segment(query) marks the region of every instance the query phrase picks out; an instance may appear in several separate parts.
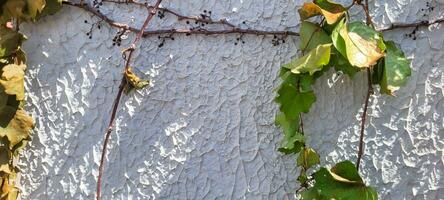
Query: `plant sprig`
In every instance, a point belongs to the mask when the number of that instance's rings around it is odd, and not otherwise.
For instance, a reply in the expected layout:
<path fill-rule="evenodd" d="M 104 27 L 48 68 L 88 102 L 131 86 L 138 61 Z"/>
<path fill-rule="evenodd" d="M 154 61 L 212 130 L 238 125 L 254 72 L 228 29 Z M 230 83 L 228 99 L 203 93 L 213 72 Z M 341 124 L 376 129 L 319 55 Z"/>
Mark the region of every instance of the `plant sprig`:
<path fill-rule="evenodd" d="M 300 50 L 306 54 L 281 67 L 281 76 L 282 82 L 277 91 L 276 101 L 279 105 L 280 112 L 276 117 L 276 124 L 281 127 L 284 133 L 284 137 L 280 151 L 286 154 L 298 154 L 297 163 L 301 170 L 298 180 L 304 190 L 296 191 L 302 199 L 349 199 L 374 200 L 378 198 L 376 190 L 365 185 L 358 172 L 363 152 L 364 129 L 370 95 L 373 94 L 373 84 L 380 86 L 381 93 L 391 95 L 406 83 L 407 79 L 411 74 L 410 61 L 406 59 L 402 51 L 396 47 L 394 42 L 384 40 L 382 34 L 375 29 L 368 10 L 368 2 L 355 1 L 352 6 L 346 7 L 328 0 L 316 0 L 306 3 L 298 10 L 302 21 L 300 32 L 301 41 Z M 306 146 L 305 139 L 308 135 L 300 128 L 302 113 L 308 113 L 316 98 L 311 87 L 314 83 L 323 73 L 332 68 L 347 74 L 351 78 L 359 71 L 367 71 L 369 84 L 361 123 L 360 140 L 356 165 L 349 161 L 338 162 L 330 171 L 322 167 L 311 176 L 307 175 L 307 170 L 320 163 L 319 156 L 314 149 Z M 348 17 L 348 9 L 356 4 L 362 6 L 366 15 L 367 24 L 360 22 L 351 22 Z M 324 19 L 318 23 L 307 21 L 314 16 L 320 16 Z M 314 184 L 308 184 L 308 180 L 314 180 Z"/>

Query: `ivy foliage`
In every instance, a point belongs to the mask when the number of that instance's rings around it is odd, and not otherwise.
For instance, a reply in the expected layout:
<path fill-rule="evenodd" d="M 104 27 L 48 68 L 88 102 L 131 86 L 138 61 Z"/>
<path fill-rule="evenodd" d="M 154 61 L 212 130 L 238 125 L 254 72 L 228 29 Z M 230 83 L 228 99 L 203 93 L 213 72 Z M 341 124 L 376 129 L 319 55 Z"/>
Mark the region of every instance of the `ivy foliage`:
<path fill-rule="evenodd" d="M 301 170 L 298 180 L 305 191 L 300 192 L 301 199 L 308 200 L 336 199 L 351 200 L 357 199 L 364 200 L 374 200 L 378 199 L 376 191 L 364 183 L 357 170 L 355 165 L 349 161 L 340 162 L 330 169 L 322 167 L 310 176 L 306 173 L 320 163 L 320 158 L 314 149 L 307 147 L 305 143 L 307 135 L 303 130 L 301 124 L 301 115 L 308 112 L 316 100 L 315 94 L 311 87 L 324 72 L 332 68 L 345 74 L 352 78 L 360 71 L 369 69 L 374 84 L 380 86 L 380 92 L 391 95 L 407 82 L 407 78 L 411 75 L 410 62 L 394 42 L 384 40 L 381 33 L 361 22 L 350 22 L 347 14 L 348 10 L 343 6 L 329 0 L 313 0 L 313 2 L 305 3 L 298 11 L 302 21 L 300 29 L 300 44 L 299 48 L 302 56 L 293 60 L 282 66 L 280 76 L 282 83 L 277 89 L 276 102 L 279 106 L 279 112 L 276 117 L 276 123 L 283 131 L 284 137 L 279 151 L 286 154 L 292 154 L 299 153 L 296 164 Z M 316 16 L 320 16 L 323 20 L 318 23 L 311 19 Z"/>
<path fill-rule="evenodd" d="M 21 47 L 22 43 L 26 40 L 26 36 L 19 32 L 18 28 L 21 22 L 32 22 L 46 15 L 53 14 L 60 10 L 62 2 L 61 0 L 2 0 L 0 3 L 0 177 L 1 186 L 0 199 L 12 200 L 17 198 L 19 194 L 19 190 L 15 185 L 16 174 L 19 170 L 14 165 L 13 158 L 18 156 L 19 150 L 25 146 L 30 137 L 30 133 L 34 126 L 33 119 L 26 112 L 23 107 L 25 96 L 24 78 L 26 67 L 26 54 Z"/>

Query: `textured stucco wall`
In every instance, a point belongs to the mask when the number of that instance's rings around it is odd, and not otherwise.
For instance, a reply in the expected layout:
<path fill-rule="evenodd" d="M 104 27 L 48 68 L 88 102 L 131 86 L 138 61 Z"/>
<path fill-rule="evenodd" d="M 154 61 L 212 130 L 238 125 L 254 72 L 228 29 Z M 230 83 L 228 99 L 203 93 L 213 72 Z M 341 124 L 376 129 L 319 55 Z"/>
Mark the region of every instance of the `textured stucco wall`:
<path fill-rule="evenodd" d="M 298 38 L 288 39 L 284 45 L 272 47 L 271 38 L 244 36 L 246 44 L 235 46 L 236 35 L 217 36 L 175 36 L 176 41 L 168 41 L 163 48 L 158 48 L 159 41 L 156 37 L 142 39 L 141 50 L 136 52 L 135 66 L 152 80 L 152 87 L 135 92 L 123 97 L 111 141 L 103 188 L 104 199 L 294 199 L 297 173 L 294 156 L 284 156 L 275 151 L 283 134 L 273 125 L 277 106 L 273 101 L 279 67 L 297 55 Z M 86 35 L 90 26 L 83 21 L 97 22 L 80 9 L 65 7 L 60 13 L 40 21 L 35 25 L 24 25 L 23 29 L 30 38 L 24 45 L 29 57 L 29 68 L 27 72 L 27 108 L 36 120 L 36 128 L 32 141 L 18 162 L 23 172 L 20 181 L 23 199 L 94 199 L 97 171 L 105 128 L 121 76 L 122 64 L 120 49 L 111 45 L 116 30 L 105 25 L 99 30 L 94 30 L 91 41 Z M 382 199 L 444 199 L 444 24 L 419 29 L 416 41 L 406 37 L 413 29 L 406 29 L 386 32 L 385 37 L 397 42 L 413 61 L 413 74 L 407 86 L 398 91 L 396 98 L 376 95 L 372 98 L 362 173 L 368 183 L 376 187 Z M 358 74 L 354 81 L 330 72 L 315 85 L 318 100 L 309 114 L 305 115 L 305 127 L 309 137 L 309 144 L 319 151 L 324 165 L 346 159 L 355 160 L 358 137 L 358 121 L 362 108 L 366 87 L 364 74 Z M 213 11 L 213 18 L 226 18 L 239 25 L 245 20 L 247 24 L 241 26 L 269 30 L 297 30 L 299 21 L 296 9 L 303 4 L 303 0 L 165 0 L 163 5 L 188 15 L 198 15 L 205 9 Z M 442 1 L 408 0 L 371 0 L 372 15 L 379 28 L 394 22 L 409 22 L 444 17 L 444 5 Z M 102 11 L 115 19 L 140 26 L 142 19 L 130 19 L 132 15 L 143 19 L 144 11 L 136 7 L 104 6 Z M 168 15 L 164 20 L 155 19 L 150 27 L 185 27 L 186 23 L 176 23 L 175 18 Z M 431 12 L 420 10 L 426 8 L 426 2 L 430 2 L 436 8 Z M 122 47 L 128 46 L 129 39 L 124 41 Z"/>

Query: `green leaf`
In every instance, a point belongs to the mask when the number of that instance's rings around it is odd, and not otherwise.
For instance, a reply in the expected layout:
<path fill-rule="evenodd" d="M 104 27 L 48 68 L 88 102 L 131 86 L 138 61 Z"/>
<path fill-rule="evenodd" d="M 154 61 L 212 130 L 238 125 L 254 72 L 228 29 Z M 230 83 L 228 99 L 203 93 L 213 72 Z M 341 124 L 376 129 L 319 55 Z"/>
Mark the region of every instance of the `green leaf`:
<path fill-rule="evenodd" d="M 26 67 L 25 65 L 19 65 L 11 64 L 3 67 L 0 81 L 0 85 L 3 86 L 4 90 L 5 93 L 11 95 L 16 95 L 16 99 L 20 101 L 20 100 L 24 100 L 25 95 L 24 80 L 24 71 Z"/>
<path fill-rule="evenodd" d="M 8 95 L 4 92 L 3 88 L 0 87 L 0 126 L 2 127 L 6 127 L 13 118 L 14 117 L 17 110 L 20 102 L 16 100 L 15 96 L 9 95 Z"/>
<path fill-rule="evenodd" d="M 300 30 L 300 39 L 301 37 L 300 49 L 303 51 L 311 50 L 317 47 L 318 45 L 331 43 L 331 39 L 319 25 L 310 22 L 304 21 L 303 20 Z"/>
<path fill-rule="evenodd" d="M 24 40 L 27 38 L 23 35 L 14 30 L 7 28 L 0 28 L 0 57 L 5 57 L 9 56 L 17 50 Z"/>
<path fill-rule="evenodd" d="M 9 174 L 12 172 L 10 164 L 11 162 L 12 157 L 12 153 L 10 149 L 9 141 L 7 137 L 1 137 L 0 140 L 0 173 L 4 173 Z"/>
<path fill-rule="evenodd" d="M 381 58 L 377 63 L 378 64 L 374 66 L 372 70 L 372 83 L 375 84 L 381 84 L 381 82 L 383 78 L 384 72 L 385 58 Z"/>
<path fill-rule="evenodd" d="M 365 185 L 362 180 L 358 173 L 355 166 L 349 161 L 345 161 L 340 163 L 333 167 L 331 171 L 326 169 L 327 168 L 322 168 L 314 174 L 315 184 L 313 187 L 301 193 L 303 200 L 328 200 L 332 199 L 339 200 L 377 200 L 378 198 L 376 191 L 372 188 Z"/>
<path fill-rule="evenodd" d="M 308 180 L 308 178 L 306 173 L 304 169 L 301 169 L 300 175 L 299 175 L 297 179 L 300 183 L 301 184 L 305 184 Z"/>
<path fill-rule="evenodd" d="M 299 122 L 300 124 L 299 115 L 303 112 L 308 112 L 315 99 L 314 93 L 311 90 L 311 85 L 314 81 L 313 76 L 309 76 L 307 73 L 303 74 L 294 74 L 285 68 L 281 68 L 280 76 L 283 80 L 280 87 L 277 90 L 276 102 L 279 104 L 281 112 L 276 117 L 276 125 L 280 126 L 284 133 L 284 138 L 281 146 L 278 150 L 286 154 L 297 153 L 302 149 L 305 143 L 305 139 L 302 133 L 299 132 Z"/>
<path fill-rule="evenodd" d="M 385 47 L 382 36 L 377 32 L 373 29 L 366 25 L 360 22 L 354 22 L 347 25 L 344 25 L 339 31 L 340 36 L 344 39 L 346 48 L 346 57 L 352 65 L 358 67 L 363 68 L 367 68 L 376 64 L 377 61 L 384 56 Z M 341 52 L 341 48 L 336 48 Z"/>
<path fill-rule="evenodd" d="M 341 180 L 336 179 L 337 181 L 341 181 L 343 179 L 349 180 L 348 181 L 350 182 L 363 183 L 363 181 L 358 172 L 355 165 L 352 162 L 348 161 L 343 161 L 341 162 L 336 164 L 331 170 L 332 174 L 334 174 L 342 178 L 342 179 Z"/>
<path fill-rule="evenodd" d="M 333 50 L 330 61 L 329 65 L 334 67 L 336 71 L 341 71 L 346 74 L 351 78 L 353 78 L 355 74 L 359 71 L 359 68 L 354 67 L 349 63 L 347 59 L 342 56 L 337 50 Z"/>
<path fill-rule="evenodd" d="M 40 18 L 47 15 L 52 15 L 56 13 L 61 9 L 62 5 L 62 0 L 46 0 L 46 4 L 42 12 L 41 13 L 37 18 Z"/>
<path fill-rule="evenodd" d="M 300 152 L 300 153 L 297 159 L 297 166 L 300 166 L 304 168 L 304 169 L 308 169 L 315 165 L 320 163 L 320 158 L 319 156 L 314 149 L 310 148 L 304 148 L 304 150 Z"/>
<path fill-rule="evenodd" d="M 298 118 L 294 120 L 290 120 L 286 118 L 284 113 L 279 113 L 276 117 L 276 124 L 282 128 L 284 133 L 284 137 L 282 146 L 278 149 L 281 152 L 287 154 L 297 153 L 301 150 L 305 143 L 305 138 L 303 134 L 299 133 L 298 128 L 299 130 L 299 118 Z"/>
<path fill-rule="evenodd" d="M 345 58 L 347 58 L 346 45 L 344 40 L 341 36 L 339 31 L 345 27 L 345 19 L 339 21 L 333 30 L 331 36 L 332 42 L 337 51 L 341 53 L 341 55 Z"/>
<path fill-rule="evenodd" d="M 290 69 L 292 73 L 299 74 L 307 72 L 311 75 L 312 75 L 317 71 L 321 71 L 324 65 L 328 64 L 330 59 L 331 44 L 323 44 L 325 45 L 320 45 L 310 51 L 309 53 L 302 57 L 291 61 L 291 62 L 283 66 L 284 67 Z"/>
<path fill-rule="evenodd" d="M 410 62 L 404 55 L 402 51 L 396 47 L 395 43 L 391 41 L 386 42 L 387 50 L 385 60 L 385 64 L 383 72 L 383 75 L 381 83 L 381 92 L 386 94 L 393 95 L 396 90 L 397 90 L 406 83 L 408 77 L 411 75 Z"/>
<path fill-rule="evenodd" d="M 299 92 L 297 88 L 293 85 L 289 84 L 283 84 L 278 91 L 278 96 L 276 97 L 276 101 L 280 106 L 280 110 L 284 113 L 287 118 L 292 119 L 297 119 L 300 113 L 305 112 L 303 113 L 308 113 L 311 105 L 315 102 L 316 98 L 313 91 L 303 92 Z"/>

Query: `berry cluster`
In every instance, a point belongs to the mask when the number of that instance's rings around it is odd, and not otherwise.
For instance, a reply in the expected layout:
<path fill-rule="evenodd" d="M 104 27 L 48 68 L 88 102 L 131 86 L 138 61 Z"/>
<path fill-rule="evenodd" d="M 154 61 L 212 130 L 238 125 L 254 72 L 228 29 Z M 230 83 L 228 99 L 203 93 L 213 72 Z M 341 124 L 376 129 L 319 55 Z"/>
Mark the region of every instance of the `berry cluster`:
<path fill-rule="evenodd" d="M 419 26 L 416 26 L 414 30 L 410 33 L 407 34 L 406 32 L 405 36 L 413 39 L 414 40 L 418 39 L 417 38 L 417 33 L 419 30 Z"/>
<path fill-rule="evenodd" d="M 112 41 L 113 41 L 112 45 L 115 46 L 115 45 L 120 46 L 121 46 L 121 42 L 127 31 L 124 29 L 120 29 L 116 34 L 113 39 Z"/>
<path fill-rule="evenodd" d="M 234 45 L 238 45 L 241 41 L 242 44 L 245 44 L 245 40 L 244 42 L 243 37 L 245 35 L 241 34 L 240 36 L 236 38 L 236 43 L 235 41 Z"/>
<path fill-rule="evenodd" d="M 102 7 L 102 3 L 103 4 L 101 0 L 100 1 L 98 0 L 93 0 L 93 6 L 94 8 L 99 9 L 100 7 L 101 5 Z"/>
<path fill-rule="evenodd" d="M 202 28 L 206 25 L 208 25 L 211 20 L 211 11 L 203 10 L 203 13 L 200 14 L 200 18 L 198 18 L 193 22 L 198 26 L 196 27 L 192 27 L 191 30 Z M 187 19 L 186 24 L 190 24 L 192 23 L 188 20 Z"/>
<path fill-rule="evenodd" d="M 211 20 L 211 17 L 212 11 L 203 10 L 203 13 L 200 14 L 201 18 L 205 20 Z"/>
<path fill-rule="evenodd" d="M 422 8 L 421 11 L 426 13 L 423 14 L 423 17 L 429 16 L 427 15 L 435 9 L 435 5 L 434 7 L 430 2 L 426 2 L 426 8 Z"/>
<path fill-rule="evenodd" d="M 165 16 L 165 11 L 164 10 L 160 10 L 159 9 L 158 14 L 157 16 L 161 19 L 163 19 Z"/>
<path fill-rule="evenodd" d="M 277 35 L 274 35 L 272 40 L 272 44 L 273 46 L 277 46 L 286 42 L 285 40 L 285 36 L 278 37 Z"/>
<path fill-rule="evenodd" d="M 162 36 L 158 36 L 158 39 L 162 41 L 161 42 L 158 46 L 160 48 L 164 46 L 165 42 L 167 39 L 174 40 L 175 40 L 175 39 L 172 34 L 168 34 L 170 35 Z"/>
<path fill-rule="evenodd" d="M 91 23 L 91 27 L 90 29 L 86 34 L 90 40 L 91 38 L 92 40 L 92 36 L 94 27 L 98 27 L 96 28 L 101 29 L 101 22 L 104 20 L 99 20 L 101 21 L 96 22 L 92 24 Z M 88 24 L 88 21 L 86 20 L 85 19 L 84 23 Z"/>

